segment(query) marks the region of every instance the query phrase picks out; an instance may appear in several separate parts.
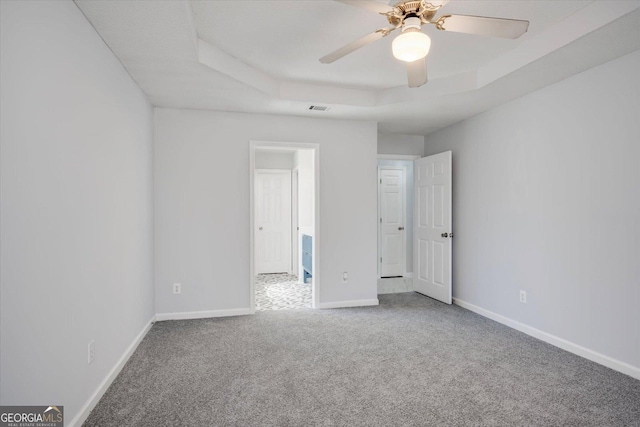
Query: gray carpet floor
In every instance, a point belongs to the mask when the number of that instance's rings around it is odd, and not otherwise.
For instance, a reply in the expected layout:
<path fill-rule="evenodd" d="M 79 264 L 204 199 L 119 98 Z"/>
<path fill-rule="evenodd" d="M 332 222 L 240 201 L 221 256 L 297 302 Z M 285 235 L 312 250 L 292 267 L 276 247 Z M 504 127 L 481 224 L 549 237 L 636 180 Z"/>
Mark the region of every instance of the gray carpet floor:
<path fill-rule="evenodd" d="M 640 426 L 640 381 L 571 354 L 461 308 L 442 304 L 414 293 L 380 295 L 380 307 L 319 310 L 264 311 L 252 316 L 161 322 L 155 324 L 87 420 L 85 426 L 629 426 Z"/>

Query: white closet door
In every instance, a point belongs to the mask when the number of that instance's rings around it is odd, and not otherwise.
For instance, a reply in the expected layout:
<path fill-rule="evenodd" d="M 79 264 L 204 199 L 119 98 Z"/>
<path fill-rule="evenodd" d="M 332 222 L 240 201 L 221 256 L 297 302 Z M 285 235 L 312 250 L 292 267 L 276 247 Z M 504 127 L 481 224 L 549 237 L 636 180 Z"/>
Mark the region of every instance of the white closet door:
<path fill-rule="evenodd" d="M 405 170 L 400 168 L 392 169 L 380 168 L 380 273 L 381 277 L 403 276 L 405 272 L 406 261 L 405 226 Z"/>
<path fill-rule="evenodd" d="M 291 170 L 255 170 L 255 246 L 256 274 L 291 272 L 292 265 L 291 250 Z"/>

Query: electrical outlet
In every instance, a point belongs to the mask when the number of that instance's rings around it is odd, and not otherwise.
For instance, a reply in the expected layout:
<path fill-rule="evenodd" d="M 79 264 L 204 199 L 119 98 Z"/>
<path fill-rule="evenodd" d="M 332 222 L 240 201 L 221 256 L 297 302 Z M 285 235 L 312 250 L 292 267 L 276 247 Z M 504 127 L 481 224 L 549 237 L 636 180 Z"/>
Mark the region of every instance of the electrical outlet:
<path fill-rule="evenodd" d="M 526 291 L 522 290 L 520 290 L 519 299 L 520 303 L 526 304 L 527 302 L 527 295 Z"/>
<path fill-rule="evenodd" d="M 93 361 L 95 357 L 95 344 L 94 340 L 93 340 L 88 343 L 88 364 L 91 364 Z"/>
<path fill-rule="evenodd" d="M 348 281 L 348 274 L 347 272 L 343 272 L 342 277 L 342 281 L 343 283 L 347 283 Z"/>
<path fill-rule="evenodd" d="M 181 294 L 181 284 L 179 283 L 174 283 L 173 286 L 173 294 Z"/>

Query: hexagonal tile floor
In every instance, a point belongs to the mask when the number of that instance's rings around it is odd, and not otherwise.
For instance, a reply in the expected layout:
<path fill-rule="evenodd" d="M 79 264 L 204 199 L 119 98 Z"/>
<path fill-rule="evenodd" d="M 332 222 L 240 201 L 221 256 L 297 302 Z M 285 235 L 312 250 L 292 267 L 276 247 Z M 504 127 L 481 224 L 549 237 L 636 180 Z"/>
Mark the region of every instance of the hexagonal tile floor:
<path fill-rule="evenodd" d="M 311 284 L 303 284 L 298 282 L 297 276 L 284 273 L 276 273 L 274 274 L 260 274 L 256 276 L 255 291 L 255 306 L 257 311 L 270 310 L 277 310 L 298 309 L 311 308 Z"/>

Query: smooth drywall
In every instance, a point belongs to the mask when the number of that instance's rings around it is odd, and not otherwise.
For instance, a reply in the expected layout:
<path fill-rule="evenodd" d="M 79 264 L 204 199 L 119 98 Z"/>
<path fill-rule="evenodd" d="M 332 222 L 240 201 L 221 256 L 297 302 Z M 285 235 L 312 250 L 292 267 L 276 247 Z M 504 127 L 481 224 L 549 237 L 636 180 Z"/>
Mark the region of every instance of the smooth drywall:
<path fill-rule="evenodd" d="M 320 259 L 320 303 L 376 299 L 376 145 L 377 135 L 375 122 L 340 121 L 276 116 L 155 108 L 155 262 L 156 308 L 158 313 L 176 313 L 249 308 L 250 303 L 249 194 L 249 141 L 267 141 L 319 143 L 320 205 L 319 229 Z M 172 295 L 171 286 L 175 281 L 182 283 L 182 294 Z M 344 271 L 349 272 L 349 281 L 343 284 L 341 278 Z"/>
<path fill-rule="evenodd" d="M 295 166 L 298 170 L 298 199 L 299 215 L 298 219 L 299 223 L 300 231 L 306 234 L 313 236 L 314 232 L 314 222 L 315 202 L 314 191 L 315 187 L 314 178 L 315 177 L 313 151 L 311 150 L 298 150 L 295 154 L 294 162 Z"/>
<path fill-rule="evenodd" d="M 453 292 L 455 297 L 636 367 L 640 367 L 640 81 L 640 52 L 636 52 L 592 69 L 428 136 L 425 144 L 426 154 L 432 154 L 453 150 Z M 519 303 L 519 289 L 527 292 L 527 304 Z"/>
<path fill-rule="evenodd" d="M 424 153 L 424 144 L 425 140 L 424 136 L 418 135 L 390 134 L 380 133 L 378 135 L 378 154 L 409 155 L 418 155 L 422 156 Z"/>
<path fill-rule="evenodd" d="M 305 149 L 295 150 L 294 157 L 294 167 L 297 171 L 298 175 L 298 193 L 297 197 L 298 203 L 298 230 L 297 234 L 298 244 L 298 254 L 297 259 L 299 280 L 302 281 L 303 277 L 299 272 L 303 271 L 302 262 L 302 236 L 306 234 L 313 237 L 315 234 L 314 218 L 315 210 L 315 184 L 314 161 L 313 150 Z"/>
<path fill-rule="evenodd" d="M 66 425 L 75 417 L 153 316 L 152 249 L 152 106 L 72 1 L 1 1 L 0 5 L 1 25 L 0 73 L 1 161 L 1 257 L 0 400 L 2 405 L 64 405 Z M 95 361 L 88 365 L 88 342 L 95 340 Z"/>

